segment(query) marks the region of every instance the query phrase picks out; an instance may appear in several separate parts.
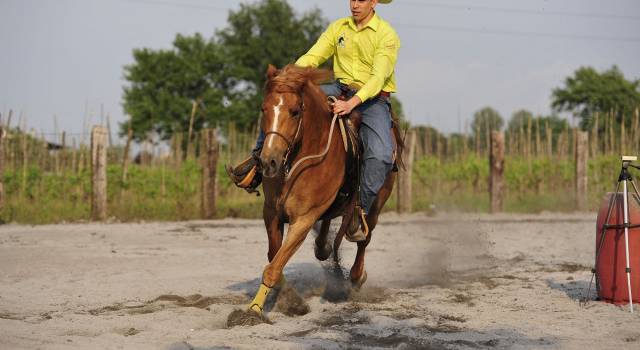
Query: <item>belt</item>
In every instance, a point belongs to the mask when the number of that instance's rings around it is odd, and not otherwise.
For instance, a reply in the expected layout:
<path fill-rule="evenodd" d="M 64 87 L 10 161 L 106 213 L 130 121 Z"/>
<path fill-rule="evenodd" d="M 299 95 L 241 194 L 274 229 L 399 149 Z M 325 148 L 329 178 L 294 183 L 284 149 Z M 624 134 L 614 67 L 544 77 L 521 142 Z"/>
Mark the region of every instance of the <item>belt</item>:
<path fill-rule="evenodd" d="M 344 95 L 357 93 L 358 90 L 348 85 L 338 82 L 338 84 L 341 90 Z M 374 96 L 374 98 L 381 97 L 383 97 L 390 98 L 391 94 L 390 92 L 385 91 L 381 91 L 378 95 Z"/>

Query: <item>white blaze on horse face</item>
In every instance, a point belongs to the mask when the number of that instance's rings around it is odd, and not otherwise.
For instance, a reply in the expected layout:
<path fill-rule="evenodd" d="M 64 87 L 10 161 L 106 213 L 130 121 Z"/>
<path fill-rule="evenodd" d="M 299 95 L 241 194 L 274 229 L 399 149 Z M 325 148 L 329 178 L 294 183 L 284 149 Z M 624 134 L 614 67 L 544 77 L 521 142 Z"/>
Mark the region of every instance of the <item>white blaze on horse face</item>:
<path fill-rule="evenodd" d="M 274 113 L 274 119 L 272 125 L 271 131 L 277 131 L 278 120 L 280 112 L 280 109 L 283 104 L 283 98 L 281 95 L 279 98 L 279 103 L 275 106 L 273 107 Z M 271 134 L 268 136 L 270 136 L 267 147 L 271 147 L 272 146 L 272 142 L 275 136 L 275 134 Z"/>

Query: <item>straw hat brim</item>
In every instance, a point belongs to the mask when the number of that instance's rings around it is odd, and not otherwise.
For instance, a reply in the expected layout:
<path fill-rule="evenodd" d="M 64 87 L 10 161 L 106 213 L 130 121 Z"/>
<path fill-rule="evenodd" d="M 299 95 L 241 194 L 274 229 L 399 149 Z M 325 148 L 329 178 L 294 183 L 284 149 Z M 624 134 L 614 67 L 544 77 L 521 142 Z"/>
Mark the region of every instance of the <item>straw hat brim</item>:
<path fill-rule="evenodd" d="M 392 2 L 392 0 L 378 0 L 379 3 L 384 4 L 388 4 Z"/>

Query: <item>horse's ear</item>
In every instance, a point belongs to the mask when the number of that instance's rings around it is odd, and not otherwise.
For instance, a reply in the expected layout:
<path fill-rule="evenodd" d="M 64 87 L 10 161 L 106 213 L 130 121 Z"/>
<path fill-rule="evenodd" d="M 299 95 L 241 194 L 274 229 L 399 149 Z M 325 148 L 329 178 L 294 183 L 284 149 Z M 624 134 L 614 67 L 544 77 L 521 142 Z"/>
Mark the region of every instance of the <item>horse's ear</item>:
<path fill-rule="evenodd" d="M 273 77 L 277 75 L 278 70 L 277 69 L 274 65 L 270 64 L 269 64 L 267 69 L 266 76 L 268 80 L 272 79 Z"/>

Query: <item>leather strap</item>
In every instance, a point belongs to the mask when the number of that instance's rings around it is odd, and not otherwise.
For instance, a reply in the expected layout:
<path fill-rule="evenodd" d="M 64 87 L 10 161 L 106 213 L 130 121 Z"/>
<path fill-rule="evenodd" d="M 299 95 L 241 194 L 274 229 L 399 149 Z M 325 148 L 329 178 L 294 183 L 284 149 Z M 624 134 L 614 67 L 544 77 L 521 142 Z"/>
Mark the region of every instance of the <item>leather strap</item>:
<path fill-rule="evenodd" d="M 354 95 L 358 90 L 348 85 L 342 83 L 338 81 L 339 86 L 342 92 L 343 96 L 348 97 L 345 95 L 350 94 Z M 391 94 L 390 92 L 384 91 L 380 91 L 380 93 L 373 98 L 383 97 L 390 98 Z"/>
<path fill-rule="evenodd" d="M 347 134 L 344 123 L 344 119 L 342 118 L 339 119 L 339 124 L 342 137 L 344 146 L 345 152 L 348 152 L 348 147 Z"/>

